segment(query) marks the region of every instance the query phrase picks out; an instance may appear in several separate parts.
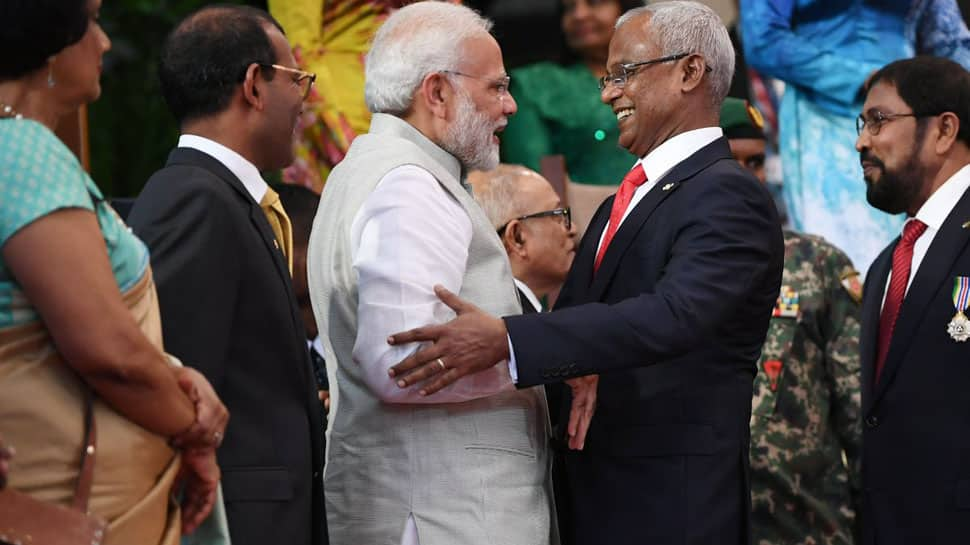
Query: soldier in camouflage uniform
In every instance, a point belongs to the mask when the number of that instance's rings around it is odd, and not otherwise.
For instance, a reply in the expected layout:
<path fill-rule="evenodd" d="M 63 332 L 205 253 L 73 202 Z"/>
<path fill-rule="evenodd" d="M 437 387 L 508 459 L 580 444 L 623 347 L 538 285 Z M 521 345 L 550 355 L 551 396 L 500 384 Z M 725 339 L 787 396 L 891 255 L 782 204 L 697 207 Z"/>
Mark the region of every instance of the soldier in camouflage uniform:
<path fill-rule="evenodd" d="M 780 296 L 773 313 L 755 381 L 751 429 L 751 480 L 753 544 L 758 545 L 852 545 L 857 535 L 856 511 L 860 498 L 861 402 L 860 398 L 859 319 L 861 288 L 859 277 L 845 253 L 818 237 L 785 231 L 785 266 Z M 723 105 L 721 123 L 736 159 L 764 182 L 763 170 L 765 146 L 760 114 L 744 101 L 728 98 Z"/>

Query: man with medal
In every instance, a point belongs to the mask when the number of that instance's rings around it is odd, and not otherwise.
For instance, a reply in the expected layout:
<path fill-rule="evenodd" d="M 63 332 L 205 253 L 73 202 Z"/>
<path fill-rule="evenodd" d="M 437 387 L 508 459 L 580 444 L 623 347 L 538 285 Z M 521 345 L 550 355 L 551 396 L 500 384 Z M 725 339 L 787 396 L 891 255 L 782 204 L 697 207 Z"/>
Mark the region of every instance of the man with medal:
<path fill-rule="evenodd" d="M 970 287 L 970 93 L 970 73 L 952 61 L 930 56 L 893 62 L 875 73 L 866 85 L 866 99 L 857 122 L 859 136 L 856 145 L 863 168 L 869 204 L 891 214 L 907 213 L 902 232 L 880 255 L 869 269 L 864 291 L 861 338 L 863 422 L 863 545 L 966 543 L 970 537 L 970 457 L 970 324 L 966 317 Z"/>

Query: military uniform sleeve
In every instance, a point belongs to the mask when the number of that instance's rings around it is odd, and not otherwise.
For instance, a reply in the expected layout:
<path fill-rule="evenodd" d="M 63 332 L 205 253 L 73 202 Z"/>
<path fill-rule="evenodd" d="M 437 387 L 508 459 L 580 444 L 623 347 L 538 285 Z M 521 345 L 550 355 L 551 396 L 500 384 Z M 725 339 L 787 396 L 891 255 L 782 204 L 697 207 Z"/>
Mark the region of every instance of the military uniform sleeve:
<path fill-rule="evenodd" d="M 825 323 L 821 324 L 825 340 L 825 365 L 831 391 L 832 406 L 831 415 L 833 425 L 846 457 L 854 507 L 858 513 L 861 485 L 861 445 L 862 437 L 861 414 L 861 369 L 859 348 L 860 320 L 859 298 L 861 294 L 859 275 L 846 255 L 835 247 L 829 247 L 823 264 L 828 301 Z"/>

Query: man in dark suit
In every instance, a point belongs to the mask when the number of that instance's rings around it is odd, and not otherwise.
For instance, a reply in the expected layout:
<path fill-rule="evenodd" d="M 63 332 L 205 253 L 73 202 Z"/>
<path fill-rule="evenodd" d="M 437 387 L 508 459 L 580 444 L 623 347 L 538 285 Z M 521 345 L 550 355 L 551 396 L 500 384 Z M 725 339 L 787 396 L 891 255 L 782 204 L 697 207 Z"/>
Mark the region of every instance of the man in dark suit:
<path fill-rule="evenodd" d="M 423 339 L 436 341 L 396 366 L 394 373 L 403 388 L 419 382 L 427 395 L 456 379 L 507 358 L 519 387 L 599 373 L 599 407 L 589 426 L 583 449 L 566 456 L 572 498 L 573 529 L 578 543 L 624 545 L 683 543 L 716 545 L 747 543 L 749 526 L 748 456 L 752 377 L 780 285 L 783 255 L 782 233 L 771 197 L 762 186 L 736 163 L 718 125 L 719 111 L 733 72 L 733 53 L 726 29 L 711 9 L 694 2 L 664 2 L 633 10 L 621 18 L 611 43 L 602 97 L 618 115 L 621 144 L 640 158 L 614 198 L 607 199 L 592 219 L 553 313 L 495 319 L 441 289 L 438 294 L 460 314 L 452 323 L 415 329 L 392 337 L 393 344 Z M 574 386 L 573 414 L 587 414 L 590 387 Z M 568 426 L 574 445 L 583 446 L 582 431 L 571 418 Z"/>
<path fill-rule="evenodd" d="M 902 235 L 884 250 L 869 269 L 864 292 L 861 335 L 863 435 L 863 544 L 870 545 L 968 543 L 970 536 L 970 436 L 966 433 L 970 409 L 970 322 L 966 318 L 970 285 L 970 96 L 970 73 L 952 61 L 929 56 L 893 62 L 874 74 L 867 85 L 867 96 L 857 125 L 860 133 L 857 142 L 870 204 L 891 214 L 907 213 Z"/>
<path fill-rule="evenodd" d="M 290 280 L 291 234 L 288 218 L 259 172 L 283 168 L 292 161 L 291 136 L 313 77 L 298 70 L 282 28 L 266 13 L 254 8 L 223 6 L 202 9 L 181 22 L 165 41 L 159 71 L 164 96 L 183 133 L 167 164 L 149 180 L 129 216 L 129 223 L 149 246 L 159 294 L 165 343 L 169 351 L 204 373 L 234 415 L 218 454 L 230 537 L 235 545 L 275 543 L 316 545 L 327 542 L 321 477 L 322 445 L 319 404 L 306 345 L 306 337 Z"/>

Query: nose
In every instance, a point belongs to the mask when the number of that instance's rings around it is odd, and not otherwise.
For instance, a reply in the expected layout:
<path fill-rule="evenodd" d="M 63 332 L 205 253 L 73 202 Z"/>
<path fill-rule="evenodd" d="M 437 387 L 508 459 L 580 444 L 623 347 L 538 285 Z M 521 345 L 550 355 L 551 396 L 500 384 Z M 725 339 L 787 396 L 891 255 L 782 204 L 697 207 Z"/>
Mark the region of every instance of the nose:
<path fill-rule="evenodd" d="M 505 93 L 507 94 L 501 97 L 503 112 L 504 116 L 509 116 L 514 115 L 517 111 L 517 104 L 514 98 L 511 93 Z"/>
<path fill-rule="evenodd" d="M 601 100 L 603 103 L 608 105 L 612 103 L 612 101 L 622 94 L 622 90 L 611 83 L 608 80 L 606 84 L 601 91 Z"/>
<path fill-rule="evenodd" d="M 98 24 L 97 28 L 100 35 L 100 40 L 103 52 L 108 52 L 111 48 L 111 41 L 106 32 Z"/>
<path fill-rule="evenodd" d="M 868 148 L 869 140 L 869 135 L 868 130 L 864 128 L 860 133 L 857 138 L 855 144 L 855 148 L 858 152 L 862 152 L 864 148 Z"/>
<path fill-rule="evenodd" d="M 583 0 L 578 0 L 573 7 L 572 13 L 573 17 L 577 19 L 581 19 L 588 16 L 590 12 L 588 4 Z"/>

